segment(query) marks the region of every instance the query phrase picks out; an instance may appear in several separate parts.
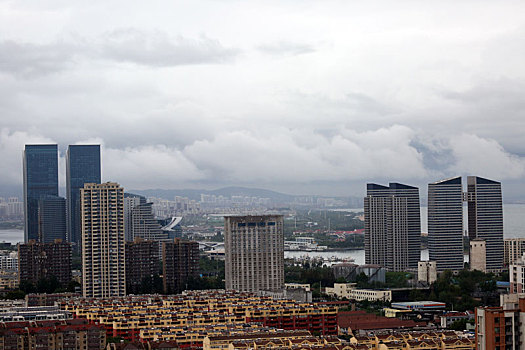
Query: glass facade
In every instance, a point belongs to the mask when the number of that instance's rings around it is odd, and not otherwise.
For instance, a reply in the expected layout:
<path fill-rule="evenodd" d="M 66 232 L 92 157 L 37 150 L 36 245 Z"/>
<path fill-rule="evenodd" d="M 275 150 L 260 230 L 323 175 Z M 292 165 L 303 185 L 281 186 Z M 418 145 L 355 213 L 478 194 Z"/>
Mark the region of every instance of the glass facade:
<path fill-rule="evenodd" d="M 40 199 L 49 196 L 58 196 L 58 149 L 56 144 L 48 145 L 26 145 L 24 152 L 23 170 L 24 180 L 24 241 L 27 243 L 30 239 L 39 240 L 39 231 L 38 208 Z"/>
<path fill-rule="evenodd" d="M 79 250 L 81 241 L 80 190 L 87 183 L 92 183 L 101 184 L 101 178 L 100 145 L 69 145 L 66 156 L 66 186 L 67 208 L 68 215 L 67 236 L 68 241 L 74 243 L 74 250 Z"/>

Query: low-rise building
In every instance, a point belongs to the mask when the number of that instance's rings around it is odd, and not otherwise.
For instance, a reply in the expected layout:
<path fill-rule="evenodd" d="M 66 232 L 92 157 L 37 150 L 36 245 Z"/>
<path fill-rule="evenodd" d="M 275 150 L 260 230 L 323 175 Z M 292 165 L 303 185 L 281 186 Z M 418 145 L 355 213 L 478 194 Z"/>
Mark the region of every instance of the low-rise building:
<path fill-rule="evenodd" d="M 7 270 L 3 271 L 0 271 L 0 291 L 4 291 L 17 289 L 19 285 L 18 272 L 15 270 Z"/>
<path fill-rule="evenodd" d="M 179 295 L 145 295 L 96 299 L 84 298 L 70 298 L 60 302 L 61 308 L 71 312 L 77 317 L 81 317 L 104 325 L 111 336 L 123 338 L 130 341 L 175 341 L 182 347 L 200 347 L 206 336 L 220 335 L 232 327 L 238 331 L 245 328 L 261 327 L 276 328 L 287 330 L 307 330 L 315 334 L 328 335 L 337 335 L 337 306 L 298 302 L 291 300 L 280 300 L 269 297 L 258 296 L 254 294 L 220 290 L 188 291 Z"/>
<path fill-rule="evenodd" d="M 62 300 L 68 298 L 79 297 L 82 295 L 79 293 L 74 293 L 66 292 L 64 293 L 52 293 L 48 294 L 44 293 L 31 293 L 26 295 L 25 300 L 28 306 L 53 306 Z"/>
<path fill-rule="evenodd" d="M 85 320 L 76 319 L 74 320 L 51 321 L 25 322 L 0 322 L 0 349 L 11 350 L 17 350 L 21 349 L 28 350 L 53 349 L 84 350 L 101 350 L 105 348 L 106 344 L 106 331 L 101 325 L 90 324 Z"/>
<path fill-rule="evenodd" d="M 427 285 L 429 285 L 433 283 L 437 280 L 437 265 L 435 261 L 419 261 L 418 264 L 418 282 L 421 282 Z"/>
<path fill-rule="evenodd" d="M 440 316 L 440 324 L 442 328 L 447 328 L 453 323 L 457 321 L 466 319 L 467 320 L 473 320 L 474 318 L 474 313 L 470 311 L 460 312 L 454 311 L 450 311 L 452 312 L 447 312 L 444 314 Z"/>
<path fill-rule="evenodd" d="M 339 298 L 345 298 L 349 300 L 364 301 L 362 300 L 377 301 L 392 301 L 392 292 L 389 290 L 358 289 L 357 289 L 355 283 L 335 283 L 333 287 L 329 287 L 325 288 L 325 293 L 329 295 L 336 296 Z"/>
<path fill-rule="evenodd" d="M 0 321 L 4 322 L 21 321 L 33 321 L 56 320 L 66 320 L 72 318 L 72 313 L 68 311 L 62 310 L 57 306 L 39 306 L 37 307 L 15 307 L 3 310 L 0 314 Z"/>

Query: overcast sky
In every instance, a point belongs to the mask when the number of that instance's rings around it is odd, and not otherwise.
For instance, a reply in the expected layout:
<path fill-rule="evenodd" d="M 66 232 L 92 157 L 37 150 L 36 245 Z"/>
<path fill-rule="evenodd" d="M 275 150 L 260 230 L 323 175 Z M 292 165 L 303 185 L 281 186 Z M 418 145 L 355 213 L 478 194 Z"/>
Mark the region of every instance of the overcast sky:
<path fill-rule="evenodd" d="M 58 142 L 62 158 L 69 143 L 101 143 L 104 180 L 116 181 L 130 189 L 165 188 L 216 188 L 227 184 L 260 187 L 291 193 L 362 195 L 365 183 L 396 181 L 421 185 L 450 176 L 475 174 L 502 181 L 507 190 L 525 196 L 525 1 L 419 1 L 310 1 L 306 0 L 222 1 L 70 1 L 0 1 L 0 154 L 1 160 L 0 191 L 15 187 L 21 190 L 23 145 L 27 143 Z"/>

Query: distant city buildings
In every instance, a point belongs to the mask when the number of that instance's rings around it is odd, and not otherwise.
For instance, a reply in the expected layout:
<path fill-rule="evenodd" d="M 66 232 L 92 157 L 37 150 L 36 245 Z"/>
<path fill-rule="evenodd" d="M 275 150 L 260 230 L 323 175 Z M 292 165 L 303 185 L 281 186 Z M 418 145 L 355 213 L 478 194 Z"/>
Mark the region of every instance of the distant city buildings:
<path fill-rule="evenodd" d="M 418 188 L 397 183 L 390 183 L 388 187 L 375 184 L 367 184 L 367 195 L 364 200 L 365 228 L 365 260 L 367 264 L 379 264 L 391 271 L 404 271 L 409 268 L 416 269 L 420 258 L 420 240 L 421 233 L 419 192 Z"/>
<path fill-rule="evenodd" d="M 284 252 L 283 215 L 263 215 L 259 216 L 224 216 L 225 248 L 225 269 L 226 289 L 231 290 L 255 292 L 261 290 L 280 290 L 284 288 Z"/>
<path fill-rule="evenodd" d="M 181 292 L 186 289 L 188 280 L 192 278 L 198 277 L 199 267 L 199 261 L 200 257 L 199 246 L 197 242 L 189 241 L 185 241 L 178 239 L 174 239 L 172 242 L 162 242 L 163 277 L 164 292 L 168 294 L 176 294 Z"/>
<path fill-rule="evenodd" d="M 81 223 L 80 190 L 87 183 L 93 183 L 100 184 L 101 176 L 100 145 L 69 145 L 66 155 L 66 186 L 67 208 L 68 215 L 67 222 L 67 229 L 68 235 L 67 240 L 73 244 L 76 251 L 80 251 L 81 235 Z"/>
<path fill-rule="evenodd" d="M 125 295 L 125 286 L 126 282 L 125 271 L 124 209 L 124 190 L 116 183 L 109 182 L 101 184 L 88 183 L 80 190 L 81 202 L 82 248 L 82 280 L 83 296 L 88 297 L 108 297 Z"/>
<path fill-rule="evenodd" d="M 169 200 L 152 197 L 148 198 L 147 201 L 152 203 L 152 207 L 153 211 L 155 217 L 160 218 L 167 218 L 176 216 L 180 216 L 197 214 L 201 213 L 200 203 L 194 200 L 184 197 L 176 196 L 173 200 Z"/>
<path fill-rule="evenodd" d="M 23 218 L 24 214 L 24 203 L 20 201 L 18 197 L 10 197 L 6 200 L 4 197 L 0 197 L 0 218 L 9 219 L 18 219 Z"/>
<path fill-rule="evenodd" d="M 438 273 L 447 270 L 458 271 L 464 269 L 463 234 L 463 194 L 461 177 L 453 178 L 432 183 L 428 185 L 428 238 L 429 260 L 437 262 L 436 263 Z"/>
<path fill-rule="evenodd" d="M 25 244 L 19 244 L 18 248 L 19 272 L 19 281 L 31 283 L 36 286 L 41 279 L 48 279 L 55 278 L 62 287 L 66 287 L 71 280 L 71 246 L 69 243 L 59 240 L 52 243 L 43 243 L 32 240 Z"/>
<path fill-rule="evenodd" d="M 491 180 L 475 176 L 468 176 L 467 181 L 468 226 L 468 232 L 470 239 L 476 238 L 485 240 L 486 244 L 486 267 L 487 271 L 501 271 L 503 264 L 504 253 L 503 236 L 503 217 L 502 200 L 501 183 Z"/>
<path fill-rule="evenodd" d="M 24 204 L 25 208 L 24 213 L 24 240 L 26 243 L 30 240 L 39 240 L 39 218 L 38 214 L 39 202 L 43 197 L 58 196 L 58 150 L 56 144 L 44 145 L 26 145 L 24 150 L 23 171 Z"/>

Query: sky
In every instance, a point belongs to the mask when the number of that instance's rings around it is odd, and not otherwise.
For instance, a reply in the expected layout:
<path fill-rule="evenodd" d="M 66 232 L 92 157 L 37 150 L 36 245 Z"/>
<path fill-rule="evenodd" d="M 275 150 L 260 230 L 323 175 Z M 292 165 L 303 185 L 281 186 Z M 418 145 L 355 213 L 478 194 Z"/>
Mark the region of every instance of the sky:
<path fill-rule="evenodd" d="M 215 188 L 234 185 L 272 189 L 292 194 L 363 195 L 366 182 L 401 182 L 420 186 L 423 194 L 428 183 L 457 175 L 478 175 L 503 182 L 504 195 L 514 200 L 525 199 L 525 1 L 464 0 L 414 1 L 289 0 L 241 1 L 228 0 L 140 1 L 0 0 L 0 194 L 22 189 L 22 154 L 25 143 L 58 143 L 60 150 L 60 182 L 65 185 L 64 156 L 68 144 L 101 143 L 103 180 L 118 182 L 128 189 L 150 189 Z"/>

